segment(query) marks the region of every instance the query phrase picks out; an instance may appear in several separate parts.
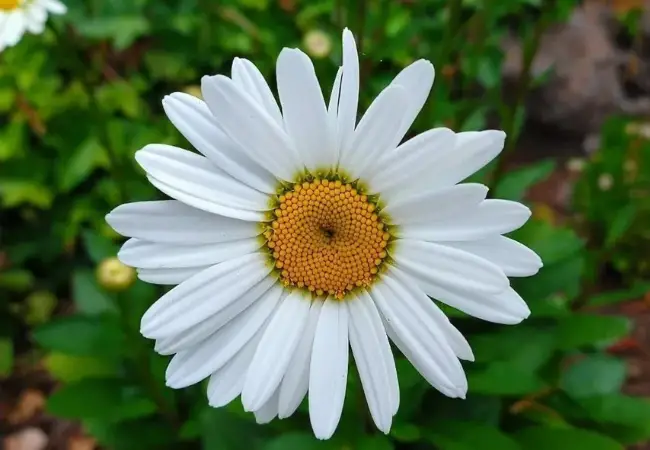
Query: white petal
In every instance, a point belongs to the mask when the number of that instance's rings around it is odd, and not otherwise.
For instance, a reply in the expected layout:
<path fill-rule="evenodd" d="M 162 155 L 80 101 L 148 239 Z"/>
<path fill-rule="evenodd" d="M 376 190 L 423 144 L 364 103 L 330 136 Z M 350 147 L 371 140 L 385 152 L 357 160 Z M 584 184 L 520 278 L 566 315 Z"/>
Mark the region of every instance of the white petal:
<path fill-rule="evenodd" d="M 535 252 L 524 245 L 512 239 L 502 236 L 493 236 L 478 240 L 472 241 L 442 242 L 443 245 L 451 246 L 474 254 L 487 260 L 499 266 L 507 276 L 522 277 L 530 276 L 536 274 L 543 265 L 541 258 Z"/>
<path fill-rule="evenodd" d="M 67 12 L 67 8 L 64 4 L 57 0 L 39 0 L 40 4 L 42 4 L 50 13 L 55 14 L 63 14 Z"/>
<path fill-rule="evenodd" d="M 155 242 L 186 245 L 227 242 L 258 236 L 262 231 L 258 224 L 208 213 L 173 200 L 149 201 L 129 203 L 118 206 L 106 216 L 106 221 L 115 231 L 124 236 Z"/>
<path fill-rule="evenodd" d="M 449 287 L 462 286 L 468 290 L 489 293 L 499 293 L 509 287 L 509 280 L 498 266 L 484 259 L 464 251 L 434 243 L 414 240 L 397 240 L 395 244 L 395 248 L 391 253 L 396 262 L 397 266 L 405 270 L 417 279 L 423 279 L 430 283 Z"/>
<path fill-rule="evenodd" d="M 458 183 L 482 168 L 496 157 L 503 148 L 506 135 L 502 130 L 488 130 L 477 132 L 461 132 L 456 135 L 456 147 L 447 149 L 434 168 L 430 171 L 426 184 L 432 188 L 452 185 Z"/>
<path fill-rule="evenodd" d="M 402 144 L 394 150 L 382 155 L 378 162 L 376 170 L 367 181 L 372 192 L 380 193 L 389 202 L 399 198 L 399 194 L 403 191 L 409 192 L 411 180 L 426 176 L 430 168 L 446 149 L 455 147 L 456 134 L 452 130 L 445 128 L 435 128 L 420 134 Z M 416 192 L 422 189 L 416 185 Z"/>
<path fill-rule="evenodd" d="M 418 285 L 417 281 L 396 267 L 392 266 L 389 269 L 388 274 L 398 282 L 400 287 L 406 290 L 407 294 L 402 294 L 404 297 L 410 295 L 417 305 L 422 315 L 429 318 L 441 332 L 447 342 L 458 358 L 465 360 L 474 361 L 474 356 L 470 346 L 467 341 L 457 328 L 452 325 L 450 321 L 438 307 L 421 289 Z"/>
<path fill-rule="evenodd" d="M 277 306 L 283 290 L 280 286 L 271 289 L 256 302 L 209 337 L 197 345 L 177 353 L 172 359 L 166 371 L 166 381 L 168 386 L 176 389 L 193 385 L 206 378 L 222 367 L 239 352 L 250 339 L 262 328 Z"/>
<path fill-rule="evenodd" d="M 319 300 L 312 301 L 306 326 L 303 332 L 303 336 L 298 345 L 280 385 L 279 392 L 279 418 L 283 419 L 292 415 L 297 409 L 307 393 L 309 384 L 309 367 L 311 359 L 313 342 L 317 324 L 323 302 Z"/>
<path fill-rule="evenodd" d="M 486 198 L 489 189 L 482 184 L 472 183 L 467 183 L 431 191 L 424 191 L 399 198 L 389 202 L 383 211 L 391 217 L 391 222 L 398 225 L 412 223 L 423 223 L 427 224 L 432 221 L 438 221 L 455 216 L 468 210 L 476 209 L 481 202 Z"/>
<path fill-rule="evenodd" d="M 337 139 L 340 156 L 351 150 L 353 136 L 356 124 L 359 93 L 359 60 L 355 41 L 354 37 L 349 29 L 345 28 L 343 32 L 342 42 L 343 48 L 343 59 L 341 80 L 337 114 Z"/>
<path fill-rule="evenodd" d="M 310 304 L 310 299 L 305 298 L 301 292 L 295 291 L 288 295 L 280 305 L 268 326 L 247 373 L 242 394 L 242 400 L 245 410 L 250 411 L 258 410 L 271 396 L 279 385 L 286 371 L 301 338 L 309 316 Z"/>
<path fill-rule="evenodd" d="M 220 263 L 224 261 L 255 252 L 261 247 L 262 243 L 258 238 L 248 238 L 230 242 L 195 245 L 181 245 L 150 242 L 132 238 L 123 245 L 118 254 L 120 261 L 127 265 L 138 268 L 153 269 L 186 268 L 211 265 Z"/>
<path fill-rule="evenodd" d="M 23 10 L 17 9 L 9 13 L 7 20 L 4 25 L 3 35 L 2 38 L 6 45 L 10 47 L 15 45 L 21 39 L 25 32 L 26 26 L 26 22 Z"/>
<path fill-rule="evenodd" d="M 233 81 L 222 75 L 211 77 L 202 77 L 202 93 L 210 109 L 222 128 L 232 140 L 236 142 L 248 156 L 271 172 L 277 177 L 288 181 L 293 180 L 298 170 L 302 169 L 302 163 L 288 136 L 263 109 L 251 97 L 240 90 Z"/>
<path fill-rule="evenodd" d="M 166 269 L 137 269 L 138 278 L 143 281 L 148 283 L 162 285 L 177 285 L 181 283 L 209 267 L 210 266 L 201 266 L 197 267 L 180 268 Z"/>
<path fill-rule="evenodd" d="M 380 93 L 367 110 L 355 131 L 353 137 L 351 147 L 341 154 L 340 163 L 341 167 L 355 178 L 364 177 L 377 162 L 378 158 L 396 147 L 399 141 L 398 134 L 401 122 L 401 114 L 406 106 L 408 101 L 406 90 L 398 85 L 391 85 Z"/>
<path fill-rule="evenodd" d="M 519 323 L 530 315 L 530 311 L 524 300 L 511 287 L 498 294 L 489 294 L 474 292 L 462 289 L 445 288 L 417 279 L 419 286 L 430 296 L 441 302 L 458 309 L 474 317 L 491 322 L 505 324 L 515 324 Z"/>
<path fill-rule="evenodd" d="M 263 279 L 271 270 L 266 264 L 264 256 L 260 254 L 250 254 L 215 265 L 201 272 L 172 289 L 152 305 L 143 316 L 141 322 L 141 333 L 147 338 L 158 339 L 170 336 L 192 327 L 236 301 L 248 290 Z"/>
<path fill-rule="evenodd" d="M 328 298 L 323 305 L 316 329 L 310 366 L 309 391 L 308 395 L 310 423 L 317 439 L 327 439 L 331 437 L 336 429 L 342 413 L 346 389 L 349 351 L 348 346 L 348 312 L 344 302 Z"/>
<path fill-rule="evenodd" d="M 241 392 L 244 382 L 244 378 L 252 360 L 255 352 L 260 341 L 264 330 L 260 329 L 252 339 L 229 361 L 220 369 L 211 376 L 208 384 L 207 393 L 210 407 L 222 407 L 234 400 Z"/>
<path fill-rule="evenodd" d="M 257 424 L 265 424 L 271 422 L 278 414 L 278 407 L 279 389 L 276 389 L 275 393 L 271 397 L 261 408 L 254 412 L 255 418 Z"/>
<path fill-rule="evenodd" d="M 135 153 L 136 159 L 150 177 L 183 193 L 194 200 L 190 203 L 184 198 L 176 198 L 182 202 L 206 211 L 232 217 L 229 213 L 231 209 L 254 212 L 257 218 L 260 211 L 265 211 L 269 209 L 268 195 L 264 194 L 245 185 L 216 168 L 207 158 L 175 147 L 158 144 L 152 144 Z M 160 189 L 167 194 L 174 197 L 174 191 L 170 192 Z"/>
<path fill-rule="evenodd" d="M 403 69 L 390 84 L 400 85 L 404 87 L 408 94 L 408 103 L 403 115 L 402 125 L 398 133 L 400 141 L 412 125 L 425 103 L 429 95 L 435 76 L 435 71 L 433 65 L 427 60 L 420 59 Z"/>
<path fill-rule="evenodd" d="M 176 353 L 180 351 L 188 349 L 198 344 L 220 329 L 231 321 L 262 297 L 270 294 L 269 290 L 273 285 L 277 283 L 277 278 L 271 274 L 244 293 L 241 297 L 218 312 L 210 316 L 198 324 L 179 333 L 156 341 L 155 351 L 165 355 Z"/>
<path fill-rule="evenodd" d="M 338 109 L 340 94 L 341 82 L 343 70 L 342 67 L 339 67 L 336 74 L 329 100 L 328 107 L 328 128 L 331 136 L 336 136 L 337 129 L 338 113 Z M 337 158 L 338 156 L 338 144 L 337 146 Z"/>
<path fill-rule="evenodd" d="M 299 50 L 284 48 L 277 59 L 277 80 L 279 95 L 282 106 L 285 127 L 295 146 L 302 157 L 306 167 L 311 170 L 328 168 L 336 164 L 336 143 L 331 141 L 328 126 L 327 112 L 323 97 L 313 65 L 309 57 Z"/>
<path fill-rule="evenodd" d="M 25 23 L 26 29 L 30 32 L 34 34 L 39 34 L 43 32 L 45 26 L 45 22 L 47 18 L 47 13 L 45 9 L 38 4 L 33 4 L 30 8 L 25 9 Z"/>
<path fill-rule="evenodd" d="M 163 107 L 169 119 L 174 125 L 193 146 L 219 168 L 241 182 L 263 192 L 274 194 L 277 182 L 272 174 L 250 158 L 246 153 L 221 130 L 216 120 L 205 102 L 191 95 L 184 93 L 174 93 L 163 98 Z"/>
<path fill-rule="evenodd" d="M 396 234 L 401 237 L 412 239 L 419 239 L 427 241 L 464 241 L 480 239 L 498 234 L 508 233 L 521 227 L 531 215 L 530 209 L 519 203 L 507 200 L 489 199 L 479 204 L 477 208 L 468 210 L 451 217 L 444 217 L 425 224 L 407 224 L 396 229 Z"/>
<path fill-rule="evenodd" d="M 232 68 L 232 79 L 240 88 L 254 99 L 276 123 L 279 127 L 283 127 L 283 119 L 277 102 L 268 84 L 259 70 L 252 62 L 246 59 L 236 57 L 233 61 Z"/>
<path fill-rule="evenodd" d="M 466 389 L 466 381 L 462 367 L 455 355 L 438 329 L 425 317 L 419 316 L 414 308 L 415 302 L 409 297 L 402 297 L 403 291 L 395 291 L 385 283 L 376 283 L 370 294 L 372 298 L 384 317 L 384 326 L 390 338 L 421 374 L 429 383 L 445 395 L 452 397 L 463 396 Z"/>
<path fill-rule="evenodd" d="M 379 314 L 372 300 L 365 294 L 346 302 L 349 313 L 349 334 L 350 344 L 371 416 L 378 429 L 385 433 L 389 432 L 391 426 L 394 406 L 393 404 L 395 393 L 390 391 L 397 385 L 397 379 L 390 381 L 389 376 L 395 374 L 394 360 L 390 351 L 390 345 Z M 389 369 L 390 364 L 393 368 Z"/>

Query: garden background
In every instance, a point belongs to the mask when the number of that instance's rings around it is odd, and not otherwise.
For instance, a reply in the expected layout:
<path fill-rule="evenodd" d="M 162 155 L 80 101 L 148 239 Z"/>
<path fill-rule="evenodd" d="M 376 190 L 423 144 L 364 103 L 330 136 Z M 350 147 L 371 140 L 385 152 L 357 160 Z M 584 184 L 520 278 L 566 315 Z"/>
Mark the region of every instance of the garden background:
<path fill-rule="evenodd" d="M 650 433 L 650 351 L 650 4 L 640 0 L 277 0 L 67 0 L 68 14 L 51 18 L 43 35 L 30 35 L 0 55 L 0 447 L 9 450 L 69 449 L 342 450 L 611 450 L 646 447 Z M 471 319 L 447 307 L 446 311 L 472 344 L 477 361 L 466 365 L 470 389 L 466 400 L 448 399 L 434 391 L 402 357 L 397 363 L 403 400 L 389 436 L 377 432 L 369 419 L 355 368 L 351 372 L 342 421 L 333 439 L 322 443 L 313 438 L 303 404 L 297 416 L 259 427 L 237 400 L 223 410 L 207 407 L 203 385 L 174 392 L 163 384 L 167 358 L 156 355 L 138 331 L 141 314 L 161 293 L 160 287 L 136 281 L 134 273 L 114 259 L 121 240 L 104 222 L 104 215 L 121 202 L 161 198 L 135 163 L 133 153 L 151 141 L 190 148 L 165 117 L 160 100 L 166 94 L 181 90 L 200 97 L 199 81 L 204 74 L 229 73 L 233 56 L 249 57 L 272 80 L 276 56 L 283 47 L 300 47 L 313 58 L 325 92 L 329 91 L 341 58 L 340 35 L 346 25 L 355 33 L 360 51 L 363 109 L 400 69 L 420 57 L 433 61 L 437 74 L 432 94 L 412 133 L 440 125 L 459 130 L 502 128 L 509 134 L 502 157 L 473 178 L 489 185 L 497 197 L 523 201 L 533 209 L 533 219 L 514 235 L 541 255 L 546 265 L 537 276 L 512 281 L 533 312 L 531 317 L 518 326 L 495 325 Z"/>

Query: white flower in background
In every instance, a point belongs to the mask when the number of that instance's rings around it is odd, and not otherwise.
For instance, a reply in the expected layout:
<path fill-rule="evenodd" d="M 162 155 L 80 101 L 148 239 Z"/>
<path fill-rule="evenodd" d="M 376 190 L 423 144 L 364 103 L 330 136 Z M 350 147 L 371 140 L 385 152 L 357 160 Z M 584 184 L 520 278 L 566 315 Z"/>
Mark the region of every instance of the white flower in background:
<path fill-rule="evenodd" d="M 26 32 L 34 34 L 39 34 L 43 32 L 48 14 L 64 14 L 67 10 L 66 6 L 58 0 L 0 0 L 0 51 L 17 44 Z"/>
<path fill-rule="evenodd" d="M 135 154 L 152 184 L 175 200 L 131 203 L 117 207 L 106 219 L 117 232 L 130 237 L 118 255 L 125 264 L 136 267 L 142 281 L 176 286 L 156 302 L 142 317 L 141 334 L 156 341 L 155 350 L 164 355 L 175 354 L 166 372 L 167 385 L 179 389 L 208 378 L 209 405 L 222 407 L 240 395 L 245 409 L 254 412 L 259 423 L 291 416 L 306 395 L 312 427 L 317 438 L 330 438 L 340 420 L 345 394 L 350 346 L 372 417 L 378 428 L 387 433 L 399 404 L 398 378 L 388 337 L 431 385 L 449 397 L 465 397 L 468 385 L 459 359 L 474 360 L 469 345 L 429 296 L 483 320 L 514 325 L 530 315 L 527 305 L 509 285 L 508 276 L 530 276 L 543 265 L 534 251 L 502 235 L 523 226 L 531 211 L 517 202 L 486 199 L 488 188 L 478 183 L 457 184 L 499 155 L 506 135 L 500 131 L 455 133 L 445 128 L 432 129 L 400 144 L 428 96 L 434 77 L 433 65 L 423 59 L 407 67 L 378 96 L 357 124 L 359 61 L 352 33 L 343 31 L 343 67 L 339 70 L 327 106 L 310 59 L 298 49 L 283 49 L 277 62 L 278 105 L 267 83 L 251 61 L 234 59 L 231 78 L 221 75 L 202 78 L 203 101 L 181 92 L 163 99 L 166 115 L 201 155 L 166 145 L 150 144 Z"/>

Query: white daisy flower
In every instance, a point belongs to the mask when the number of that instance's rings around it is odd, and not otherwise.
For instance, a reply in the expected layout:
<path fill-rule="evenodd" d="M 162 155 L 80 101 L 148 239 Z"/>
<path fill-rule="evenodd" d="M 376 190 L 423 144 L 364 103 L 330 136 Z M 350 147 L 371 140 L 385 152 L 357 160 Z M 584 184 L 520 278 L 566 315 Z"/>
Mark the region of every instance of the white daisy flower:
<path fill-rule="evenodd" d="M 487 321 L 514 325 L 530 315 L 527 305 L 509 285 L 508 276 L 530 276 L 543 265 L 534 251 L 502 235 L 521 227 L 531 215 L 528 208 L 513 201 L 486 199 L 488 188 L 478 183 L 457 184 L 499 155 L 506 135 L 500 131 L 455 133 L 445 128 L 432 129 L 399 144 L 428 97 L 434 78 L 433 65 L 421 59 L 403 70 L 379 95 L 358 123 L 359 61 L 353 35 L 346 29 L 343 34 L 343 67 L 339 70 L 327 106 L 310 59 L 298 49 L 283 49 L 277 61 L 278 104 L 259 70 L 249 60 L 234 59 L 231 78 L 221 75 L 202 78 L 203 101 L 179 92 L 162 100 L 168 118 L 202 155 L 166 145 L 150 144 L 135 154 L 152 184 L 175 200 L 130 203 L 118 207 L 106 217 L 111 227 L 128 238 L 118 258 L 137 269 L 142 281 L 176 286 L 156 302 L 142 317 L 141 334 L 156 341 L 156 352 L 173 356 L 166 373 L 167 385 L 179 389 L 209 378 L 207 394 L 210 406 L 222 407 L 240 396 L 245 410 L 254 412 L 259 423 L 292 415 L 306 395 L 314 434 L 322 440 L 332 436 L 340 419 L 346 390 L 350 346 L 372 418 L 379 429 L 387 434 L 399 404 L 398 380 L 389 338 L 434 388 L 451 397 L 465 397 L 468 385 L 459 359 L 474 360 L 467 341 L 429 297 Z"/>
<path fill-rule="evenodd" d="M 66 6 L 58 0 L 0 0 L 0 51 L 17 44 L 26 32 L 34 34 L 39 34 L 43 32 L 48 14 L 64 14 L 67 10 Z"/>

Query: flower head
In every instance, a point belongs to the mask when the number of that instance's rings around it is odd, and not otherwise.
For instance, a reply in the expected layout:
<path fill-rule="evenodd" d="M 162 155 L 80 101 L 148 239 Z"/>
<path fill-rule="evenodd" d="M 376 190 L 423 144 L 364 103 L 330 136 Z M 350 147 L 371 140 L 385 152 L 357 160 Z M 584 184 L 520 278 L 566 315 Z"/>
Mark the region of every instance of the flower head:
<path fill-rule="evenodd" d="M 68 9 L 58 0 L 0 0 L 0 51 L 17 44 L 26 32 L 34 34 L 39 34 L 43 32 L 48 14 L 64 14 Z"/>
<path fill-rule="evenodd" d="M 283 49 L 277 61 L 279 104 L 259 71 L 249 60 L 234 59 L 231 78 L 221 75 L 202 78 L 203 100 L 177 92 L 162 100 L 169 119 L 201 154 L 165 145 L 150 144 L 135 155 L 151 183 L 174 200 L 131 203 L 117 207 L 106 219 L 120 234 L 130 237 L 118 255 L 125 264 L 136 267 L 142 281 L 176 286 L 151 306 L 142 319 L 141 333 L 156 341 L 156 352 L 173 356 L 166 373 L 167 385 L 178 389 L 209 378 L 208 400 L 216 408 L 241 397 L 245 409 L 254 412 L 259 423 L 290 416 L 307 395 L 312 428 L 319 439 L 330 438 L 339 423 L 345 396 L 349 347 L 354 357 L 372 418 L 379 429 L 387 433 L 399 405 L 398 379 L 389 338 L 431 385 L 449 397 L 465 397 L 468 385 L 459 359 L 474 360 L 468 343 L 430 297 L 484 320 L 513 325 L 530 315 L 527 305 L 509 285 L 508 276 L 530 276 L 538 271 L 542 262 L 535 253 L 503 234 L 521 227 L 530 216 L 529 208 L 512 201 L 486 199 L 487 187 L 475 183 L 458 184 L 501 152 L 506 134 L 494 130 L 458 133 L 445 128 L 432 129 L 402 142 L 428 95 L 434 79 L 433 65 L 421 59 L 406 68 L 380 93 L 357 124 L 359 61 L 352 33 L 343 31 L 343 61 L 326 106 L 311 60 L 299 50 Z"/>

